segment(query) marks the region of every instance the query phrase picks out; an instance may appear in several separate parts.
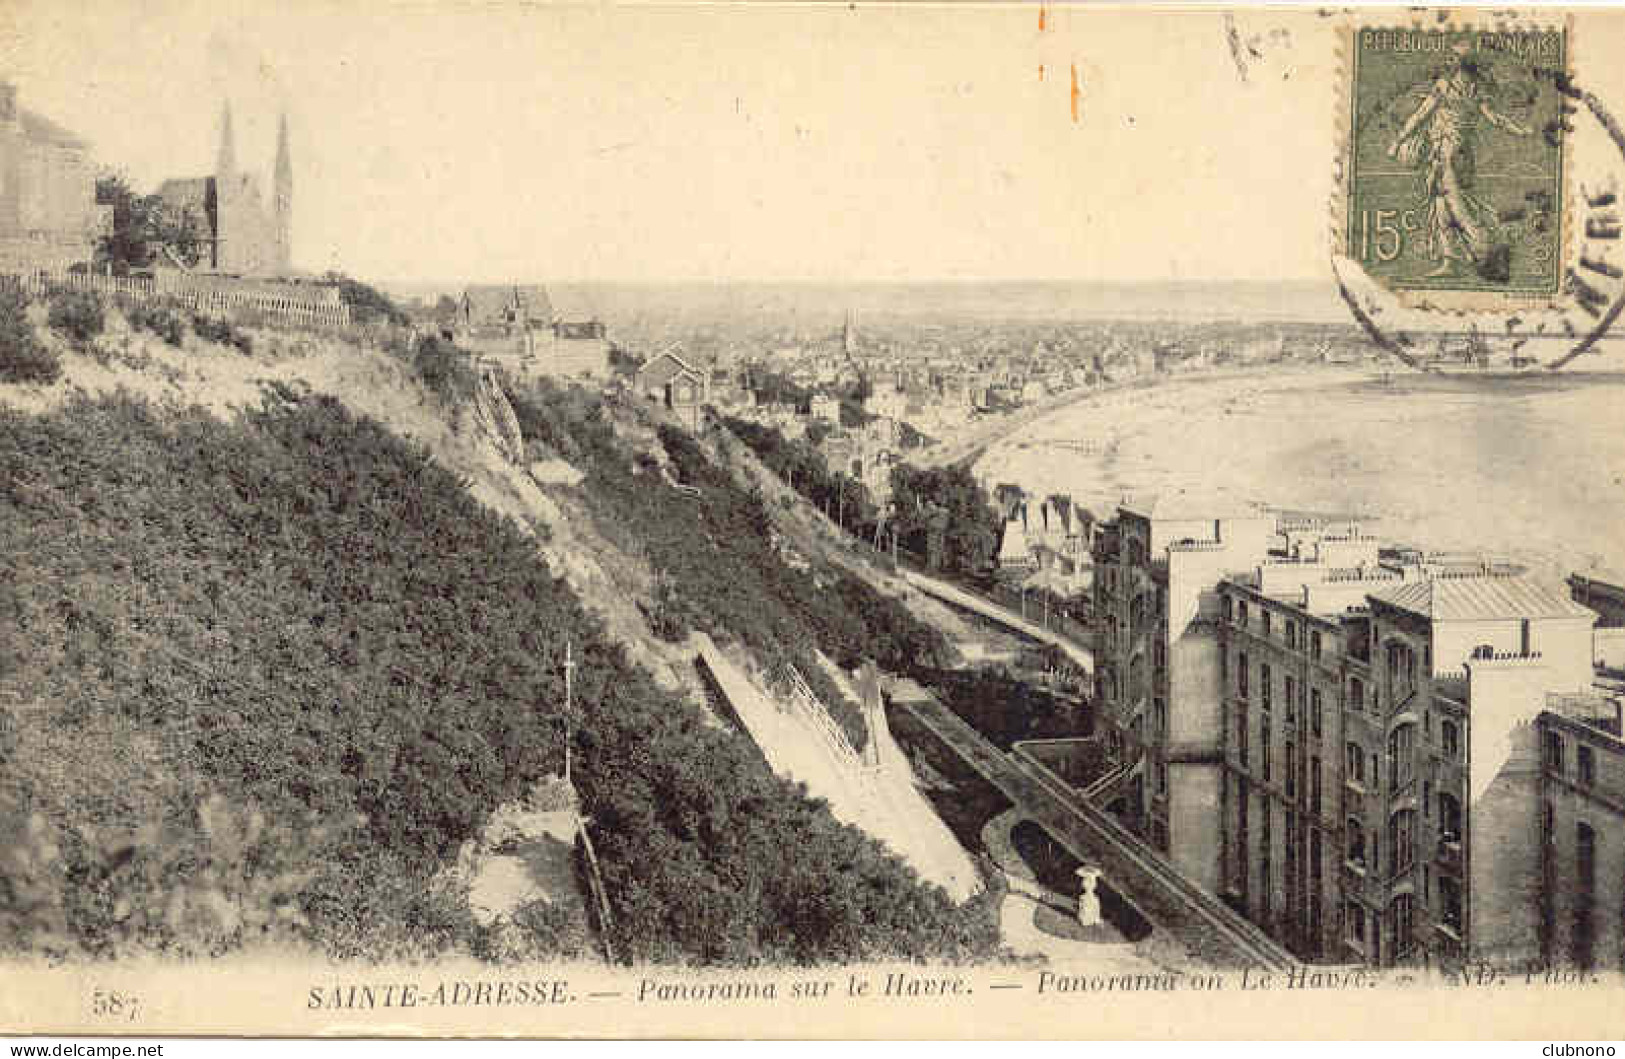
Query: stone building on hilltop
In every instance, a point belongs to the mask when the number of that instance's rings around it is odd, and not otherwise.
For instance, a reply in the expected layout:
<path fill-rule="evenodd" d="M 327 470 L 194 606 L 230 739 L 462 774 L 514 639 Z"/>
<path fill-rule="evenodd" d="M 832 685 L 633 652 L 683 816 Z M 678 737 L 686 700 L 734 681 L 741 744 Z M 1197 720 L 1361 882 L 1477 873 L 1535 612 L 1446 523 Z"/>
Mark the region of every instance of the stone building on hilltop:
<path fill-rule="evenodd" d="M 638 369 L 635 380 L 635 391 L 650 400 L 661 404 L 691 431 L 698 432 L 703 422 L 703 408 L 709 401 L 709 372 L 690 363 L 672 349 L 668 349 L 644 364 Z"/>
<path fill-rule="evenodd" d="M 606 379 L 611 375 L 610 344 L 604 323 L 592 318 L 566 319 L 558 313 L 546 286 L 534 284 L 468 285 L 458 302 L 455 317 L 447 336 L 473 352 L 522 377 L 539 376 Z"/>
<path fill-rule="evenodd" d="M 541 285 L 488 284 L 467 286 L 458 302 L 456 325 L 461 330 L 478 333 L 488 330 L 505 330 L 515 327 L 550 327 L 554 316 L 551 300 L 546 287 Z"/>
<path fill-rule="evenodd" d="M 189 214 L 200 230 L 201 256 L 197 267 L 211 271 L 246 276 L 281 276 L 291 272 L 293 180 L 286 116 L 280 122 L 271 193 L 267 199 L 256 175 L 237 167 L 230 105 L 223 110 L 221 141 L 214 175 L 164 180 L 156 194 L 175 215 Z"/>
<path fill-rule="evenodd" d="M 20 106 L 16 85 L 0 80 L 0 272 L 15 274 L 60 270 L 93 259 L 96 241 L 108 219 L 108 211 L 96 205 L 94 166 L 85 140 L 45 117 Z"/>

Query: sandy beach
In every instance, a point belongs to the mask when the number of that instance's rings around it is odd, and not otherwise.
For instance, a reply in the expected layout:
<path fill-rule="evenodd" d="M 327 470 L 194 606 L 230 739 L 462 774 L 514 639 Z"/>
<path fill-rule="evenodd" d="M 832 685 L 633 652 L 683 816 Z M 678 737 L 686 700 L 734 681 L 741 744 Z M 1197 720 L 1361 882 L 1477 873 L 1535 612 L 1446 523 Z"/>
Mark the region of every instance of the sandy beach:
<path fill-rule="evenodd" d="M 1098 514 L 1110 514 L 1125 495 L 1182 488 L 1228 494 L 1277 507 L 1359 515 L 1381 537 L 1432 549 L 1481 550 L 1518 557 L 1547 574 L 1625 569 L 1625 435 L 1614 426 L 1625 401 L 1625 376 L 1548 375 L 1508 380 L 1419 376 L 1316 367 L 1272 368 L 1255 372 L 1186 378 L 1093 395 L 1029 424 L 989 447 L 973 467 L 983 484 L 1018 483 L 1030 493 L 1066 492 Z"/>

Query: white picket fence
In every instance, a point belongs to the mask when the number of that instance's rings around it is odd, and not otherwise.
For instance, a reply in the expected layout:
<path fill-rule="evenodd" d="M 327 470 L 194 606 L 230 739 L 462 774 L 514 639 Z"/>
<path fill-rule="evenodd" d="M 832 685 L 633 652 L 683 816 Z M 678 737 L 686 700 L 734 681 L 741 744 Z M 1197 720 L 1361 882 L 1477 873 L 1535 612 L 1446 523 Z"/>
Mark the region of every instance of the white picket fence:
<path fill-rule="evenodd" d="M 91 291 L 108 296 L 125 296 L 139 301 L 168 300 L 193 310 L 223 316 L 245 310 L 297 324 L 318 327 L 344 327 L 351 323 L 350 307 L 338 299 L 335 287 L 314 287 L 310 293 L 276 290 L 274 285 L 221 277 L 194 278 L 181 275 L 173 278 L 125 277 L 88 273 L 37 273 L 17 277 L 24 289 L 36 297 L 55 289 Z"/>
<path fill-rule="evenodd" d="M 830 754 L 844 766 L 861 775 L 874 772 L 878 767 L 878 761 L 869 760 L 853 748 L 845 733 L 833 719 L 825 706 L 808 685 L 800 673 L 793 665 L 786 663 L 784 667 L 791 689 L 789 700 L 793 712 L 811 727 Z"/>

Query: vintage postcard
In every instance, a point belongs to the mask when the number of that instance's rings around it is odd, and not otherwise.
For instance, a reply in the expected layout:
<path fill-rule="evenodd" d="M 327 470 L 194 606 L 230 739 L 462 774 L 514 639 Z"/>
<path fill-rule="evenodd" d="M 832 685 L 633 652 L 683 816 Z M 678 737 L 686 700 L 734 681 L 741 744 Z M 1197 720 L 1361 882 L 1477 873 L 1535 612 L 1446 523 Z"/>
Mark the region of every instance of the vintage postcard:
<path fill-rule="evenodd" d="M 1115 1038 L 1614 1038 L 1625 1032 L 1625 406 L 1624 13 L 1603 9 L 1180 7 L 1044 4 L 103 3 L 0 1 L 0 1034 L 109 1036 Z"/>

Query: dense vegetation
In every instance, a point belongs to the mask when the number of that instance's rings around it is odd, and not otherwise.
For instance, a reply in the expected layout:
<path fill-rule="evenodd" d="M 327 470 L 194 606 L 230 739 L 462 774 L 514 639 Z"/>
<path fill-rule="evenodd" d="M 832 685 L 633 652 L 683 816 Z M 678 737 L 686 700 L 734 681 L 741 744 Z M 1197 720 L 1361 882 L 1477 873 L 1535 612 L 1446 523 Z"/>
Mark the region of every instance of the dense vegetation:
<path fill-rule="evenodd" d="M 41 343 L 27 315 L 29 300 L 20 285 L 13 281 L 0 281 L 0 382 L 50 384 L 59 377 L 61 370 L 59 358 Z"/>
<path fill-rule="evenodd" d="M 410 317 L 387 294 L 357 279 L 336 271 L 330 271 L 325 275 L 328 280 L 338 285 L 340 300 L 350 308 L 352 321 L 359 326 L 381 323 L 404 327 L 410 324 Z"/>
<path fill-rule="evenodd" d="M 943 664 L 950 651 L 941 634 L 915 621 L 899 602 L 882 596 L 844 571 L 813 567 L 801 571 L 788 565 L 775 546 L 772 520 L 760 496 L 744 489 L 724 470 L 712 463 L 691 435 L 667 425 L 659 429 L 660 444 L 677 480 L 699 491 L 693 496 L 664 483 L 652 457 L 634 458 L 617 438 L 600 398 L 577 387 L 566 389 L 542 381 L 513 399 L 524 436 L 548 445 L 591 476 L 586 498 L 603 532 L 630 554 L 643 554 L 663 579 L 652 622 L 675 639 L 696 628 L 724 639 L 741 641 L 777 675 L 786 663 L 794 666 L 823 701 L 855 747 L 862 748 L 868 736 L 859 712 L 824 674 L 809 648 L 816 647 L 847 669 L 868 658 L 893 671 Z"/>
<path fill-rule="evenodd" d="M 831 472 L 824 457 L 817 447 L 816 424 L 808 428 L 808 439 L 787 439 L 779 429 L 732 417 L 725 417 L 724 426 L 746 444 L 767 467 L 809 501 L 861 537 L 870 537 L 881 514 L 868 488 L 859 480 L 845 473 Z"/>
<path fill-rule="evenodd" d="M 756 363 L 742 367 L 744 387 L 757 402 L 790 405 L 803 415 L 809 411 L 814 390 L 796 382 L 788 376 Z M 864 404 L 872 392 L 872 386 L 866 377 L 860 376 L 834 387 L 832 392 L 839 402 L 839 426 L 848 428 L 862 425 L 876 418 L 865 410 Z"/>
<path fill-rule="evenodd" d="M 1085 709 L 1065 699 L 1052 695 L 1005 671 L 985 669 L 940 671 L 928 675 L 928 683 L 942 698 L 946 705 L 993 742 L 1006 749 L 1017 740 L 1084 736 L 1092 732 L 1092 721 Z"/>
<path fill-rule="evenodd" d="M 106 175 L 96 181 L 97 204 L 111 206 L 111 225 L 98 241 L 95 265 L 99 268 L 107 267 L 122 276 L 133 269 L 149 269 L 166 246 L 183 265 L 194 266 L 200 263 L 206 242 L 200 217 L 189 208 L 175 210 L 157 195 L 139 195 L 133 192 L 125 178 L 119 175 Z"/>
<path fill-rule="evenodd" d="M 892 468 L 892 488 L 897 530 L 906 547 L 924 557 L 927 568 L 970 578 L 983 572 L 995 558 L 1002 525 L 1000 517 L 988 495 L 964 465 L 919 469 L 900 463 Z"/>
<path fill-rule="evenodd" d="M 78 347 L 83 348 L 93 339 L 101 334 L 105 327 L 105 310 L 99 295 L 93 291 L 60 290 L 53 293 L 49 300 L 47 321 L 50 328 Z"/>
<path fill-rule="evenodd" d="M 770 370 L 758 364 L 749 364 L 741 367 L 744 388 L 749 392 L 758 403 L 790 405 L 803 414 L 808 412 L 813 390 L 799 384 L 784 374 Z"/>
<path fill-rule="evenodd" d="M 132 329 L 149 331 L 172 347 L 182 347 L 187 326 L 187 315 L 175 306 L 159 302 L 150 302 L 127 297 L 120 297 L 116 299 L 122 313 Z"/>
<path fill-rule="evenodd" d="M 995 555 L 1001 530 L 1001 518 L 987 493 L 964 466 L 918 469 L 899 463 L 892 470 L 892 499 L 886 532 L 896 535 L 905 548 L 922 559 L 928 569 L 972 580 L 985 575 Z M 814 440 L 787 440 L 779 429 L 729 417 L 723 421 L 771 470 L 804 497 L 839 520 L 842 527 L 865 539 L 874 539 L 876 521 L 884 517 L 865 486 L 855 478 L 830 471 Z"/>
<path fill-rule="evenodd" d="M 962 957 L 988 953 L 997 937 L 986 907 L 957 909 L 878 845 L 771 775 L 745 742 L 704 725 L 698 712 L 631 666 L 517 529 L 478 504 L 423 452 L 331 401 L 278 390 L 235 424 L 122 396 L 78 401 L 43 417 L 0 410 L 0 671 L 0 948 L 90 954 L 130 951 L 217 952 L 272 935 L 307 940 L 335 954 L 387 957 L 494 949 L 436 873 L 497 806 L 559 767 L 565 730 L 574 733 L 574 772 L 604 868 L 617 951 L 637 959 L 723 961 Z M 561 665 L 566 641 L 574 644 L 576 717 L 565 725 Z M 626 465 L 602 477 L 613 507 L 627 488 L 657 494 Z"/>
<path fill-rule="evenodd" d="M 434 335 L 423 335 L 411 346 L 410 363 L 420 380 L 443 401 L 451 402 L 474 393 L 476 382 L 469 355 L 444 338 Z"/>
<path fill-rule="evenodd" d="M 251 337 L 229 320 L 193 312 L 191 316 L 192 329 L 202 339 L 219 344 L 233 347 L 245 355 L 253 353 L 253 342 Z"/>

